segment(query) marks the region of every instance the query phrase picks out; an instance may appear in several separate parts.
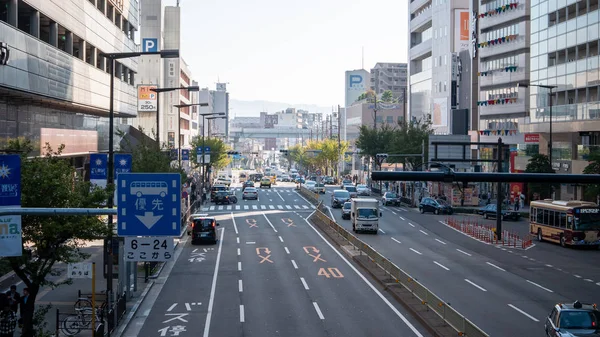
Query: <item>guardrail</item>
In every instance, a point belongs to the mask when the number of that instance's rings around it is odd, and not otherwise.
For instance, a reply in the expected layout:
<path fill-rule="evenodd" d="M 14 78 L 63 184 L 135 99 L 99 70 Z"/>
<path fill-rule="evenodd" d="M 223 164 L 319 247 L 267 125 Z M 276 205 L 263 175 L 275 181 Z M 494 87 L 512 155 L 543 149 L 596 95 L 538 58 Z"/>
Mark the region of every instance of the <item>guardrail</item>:
<path fill-rule="evenodd" d="M 442 320 L 456 331 L 458 336 L 481 337 L 488 337 L 490 336 L 440 298 L 388 259 L 379 253 L 372 247 L 359 239 L 326 215 L 322 203 L 319 203 L 317 209 L 309 220 L 314 217 L 319 221 L 314 221 L 317 225 L 327 227 L 335 231 L 338 235 L 342 237 L 357 250 L 359 250 L 361 255 L 365 254 L 391 277 L 409 291 L 420 300 L 422 305 L 435 312 Z"/>
<path fill-rule="evenodd" d="M 311 191 L 305 188 L 304 186 L 300 186 L 300 188 L 298 191 L 298 193 L 304 197 L 310 202 L 315 205 L 318 205 L 319 203 L 319 194 Z"/>

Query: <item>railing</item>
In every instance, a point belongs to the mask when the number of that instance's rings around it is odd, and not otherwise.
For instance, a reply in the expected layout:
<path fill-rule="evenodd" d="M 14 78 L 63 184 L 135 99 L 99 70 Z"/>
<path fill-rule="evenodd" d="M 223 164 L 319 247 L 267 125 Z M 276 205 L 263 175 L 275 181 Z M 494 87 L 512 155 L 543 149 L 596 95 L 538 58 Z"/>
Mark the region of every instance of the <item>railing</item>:
<path fill-rule="evenodd" d="M 397 282 L 409 291 L 417 298 L 421 301 L 421 304 L 436 313 L 442 320 L 456 331 L 458 336 L 481 337 L 488 337 L 490 336 L 486 333 L 419 282 L 382 255 L 369 245 L 359 239 L 326 215 L 322 203 L 319 203 L 316 212 L 308 219 L 320 227 L 333 230 L 341 237 L 343 238 L 362 254 L 367 256 Z"/>
<path fill-rule="evenodd" d="M 554 105 L 552 113 L 552 122 L 568 122 L 575 121 L 596 120 L 600 120 L 600 102 L 589 102 L 583 103 L 561 105 Z M 549 122 L 549 107 L 542 107 L 537 109 L 531 109 L 530 117 L 526 121 L 531 124 L 536 123 L 545 123 Z"/>

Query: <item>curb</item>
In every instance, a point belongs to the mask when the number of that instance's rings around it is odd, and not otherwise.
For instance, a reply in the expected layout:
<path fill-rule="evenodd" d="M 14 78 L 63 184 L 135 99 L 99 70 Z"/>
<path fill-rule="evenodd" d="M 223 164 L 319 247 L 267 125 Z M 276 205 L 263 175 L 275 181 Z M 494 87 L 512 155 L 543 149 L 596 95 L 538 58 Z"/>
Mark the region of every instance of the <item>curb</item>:
<path fill-rule="evenodd" d="M 117 330 L 113 336 L 118 337 L 122 336 L 122 335 L 129 325 L 134 316 L 137 312 L 141 304 L 145 299 L 148 293 L 154 285 L 154 281 L 150 281 L 132 308 L 129 313 L 124 319 L 125 324 L 122 324 Z"/>

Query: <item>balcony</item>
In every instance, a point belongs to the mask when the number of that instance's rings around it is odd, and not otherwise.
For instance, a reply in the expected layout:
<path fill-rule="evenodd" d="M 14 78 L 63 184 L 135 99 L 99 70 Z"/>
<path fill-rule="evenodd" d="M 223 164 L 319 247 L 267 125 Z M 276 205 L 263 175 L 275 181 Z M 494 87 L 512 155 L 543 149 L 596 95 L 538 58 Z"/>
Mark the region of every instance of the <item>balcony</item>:
<path fill-rule="evenodd" d="M 521 98 L 517 98 L 516 102 L 513 103 L 499 104 L 483 106 L 479 106 L 480 116 L 493 116 L 497 115 L 518 114 L 525 114 L 526 110 L 525 100 Z"/>
<path fill-rule="evenodd" d="M 431 0 L 416 0 L 410 3 L 410 13 L 414 13 L 414 12 L 422 7 L 428 3 L 431 3 Z"/>
<path fill-rule="evenodd" d="M 432 39 L 428 39 L 428 40 L 422 42 L 414 46 L 410 49 L 410 59 L 412 60 L 417 59 L 424 55 L 428 53 L 431 53 L 432 47 Z"/>
<path fill-rule="evenodd" d="M 520 67 L 515 72 L 497 71 L 493 71 L 486 76 L 479 76 L 479 82 L 480 88 L 491 86 L 496 86 L 505 85 L 510 83 L 525 82 L 529 82 L 527 69 Z"/>
<path fill-rule="evenodd" d="M 524 2 L 518 5 L 516 9 L 508 10 L 502 13 L 491 16 L 484 17 L 478 20 L 480 30 L 485 30 L 491 27 L 497 26 L 503 24 L 507 22 L 514 21 L 529 15 L 530 11 L 529 6 Z"/>
<path fill-rule="evenodd" d="M 410 25 L 411 33 L 415 32 L 419 32 L 424 31 L 423 26 L 432 21 L 432 10 L 433 9 L 429 8 L 422 12 L 417 16 L 410 21 Z"/>
<path fill-rule="evenodd" d="M 420 72 L 410 76 L 410 82 L 411 84 L 415 84 L 426 80 L 430 80 L 432 77 L 432 70 L 430 69 Z"/>
<path fill-rule="evenodd" d="M 489 45 L 478 49 L 479 54 L 480 58 L 485 58 L 501 54 L 508 53 L 515 54 L 515 51 L 523 49 L 528 48 L 530 39 L 529 32 L 526 32 L 526 34 L 521 34 L 516 37 L 516 39 L 509 42 L 501 43 L 503 44 Z M 483 41 L 478 41 L 478 43 L 485 42 Z"/>

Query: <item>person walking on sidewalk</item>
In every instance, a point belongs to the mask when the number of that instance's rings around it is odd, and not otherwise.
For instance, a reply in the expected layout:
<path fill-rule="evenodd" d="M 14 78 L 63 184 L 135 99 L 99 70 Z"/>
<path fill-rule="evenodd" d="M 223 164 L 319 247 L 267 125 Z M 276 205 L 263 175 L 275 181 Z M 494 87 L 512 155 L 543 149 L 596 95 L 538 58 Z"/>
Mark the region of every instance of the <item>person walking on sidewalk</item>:
<path fill-rule="evenodd" d="M 19 305 L 21 298 L 20 294 L 17 292 L 17 288 L 16 285 L 11 285 L 9 290 L 6 294 L 6 295 L 8 299 L 10 308 L 16 313 L 18 312 Z"/>
<path fill-rule="evenodd" d="M 20 303 L 20 314 L 23 325 L 23 329 L 20 337 L 34 337 L 34 332 L 31 328 L 34 314 L 34 307 L 33 302 L 30 298 L 29 289 L 24 287 Z"/>
<path fill-rule="evenodd" d="M 2 303 L 2 307 L 0 310 L 0 337 L 13 337 L 16 328 L 17 322 L 17 318 L 15 313 L 10 306 L 8 301 L 5 301 L 5 303 Z"/>

